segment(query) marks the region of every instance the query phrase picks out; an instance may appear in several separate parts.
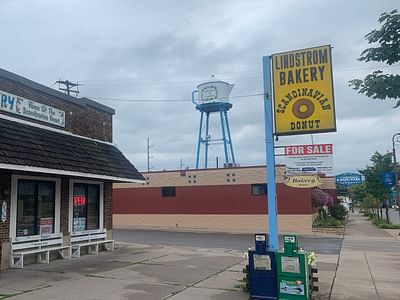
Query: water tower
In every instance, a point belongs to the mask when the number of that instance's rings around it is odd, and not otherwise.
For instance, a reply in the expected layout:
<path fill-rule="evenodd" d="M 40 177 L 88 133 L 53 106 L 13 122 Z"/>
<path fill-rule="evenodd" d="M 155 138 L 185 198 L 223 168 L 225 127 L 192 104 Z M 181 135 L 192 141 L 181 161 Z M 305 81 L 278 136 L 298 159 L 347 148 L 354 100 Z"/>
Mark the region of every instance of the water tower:
<path fill-rule="evenodd" d="M 192 92 L 192 102 L 196 105 L 196 109 L 201 113 L 197 148 L 196 165 L 197 170 L 199 167 L 201 149 L 204 148 L 204 168 L 208 168 L 208 149 L 210 144 L 222 143 L 224 148 L 225 162 L 225 166 L 235 166 L 235 159 L 233 149 L 232 142 L 227 113 L 233 106 L 229 101 L 229 95 L 234 85 L 224 81 L 216 80 L 212 75 L 212 80 L 198 85 L 196 90 Z M 219 115 L 221 135 L 220 138 L 211 138 L 210 133 L 210 115 Z M 205 116 L 205 123 L 204 120 L 204 114 Z"/>

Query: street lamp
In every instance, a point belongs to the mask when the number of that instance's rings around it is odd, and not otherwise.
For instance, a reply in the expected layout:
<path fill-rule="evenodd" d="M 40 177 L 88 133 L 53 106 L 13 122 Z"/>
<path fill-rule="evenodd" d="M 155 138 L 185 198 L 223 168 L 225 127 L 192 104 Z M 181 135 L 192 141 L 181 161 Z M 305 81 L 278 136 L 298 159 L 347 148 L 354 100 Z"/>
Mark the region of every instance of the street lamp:
<path fill-rule="evenodd" d="M 399 219 L 400 217 L 400 204 L 399 185 L 399 180 L 398 176 L 397 167 L 396 154 L 395 145 L 400 145 L 400 133 L 395 133 L 392 137 L 392 142 L 393 160 L 393 171 L 395 175 L 395 184 L 397 199 L 397 204 L 399 208 Z"/>

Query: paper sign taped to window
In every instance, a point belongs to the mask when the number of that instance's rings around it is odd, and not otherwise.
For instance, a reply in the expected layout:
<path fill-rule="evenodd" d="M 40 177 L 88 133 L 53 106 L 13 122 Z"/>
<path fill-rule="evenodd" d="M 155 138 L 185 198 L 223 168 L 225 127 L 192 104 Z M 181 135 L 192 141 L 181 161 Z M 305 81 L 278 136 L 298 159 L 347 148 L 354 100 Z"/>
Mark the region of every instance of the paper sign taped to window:
<path fill-rule="evenodd" d="M 40 235 L 44 235 L 49 234 L 53 232 L 53 218 L 41 218 L 40 221 Z"/>
<path fill-rule="evenodd" d="M 82 231 L 86 229 L 86 218 L 84 217 L 82 218 L 74 218 L 73 225 L 73 231 Z"/>
<path fill-rule="evenodd" d="M 254 261 L 254 269 L 257 270 L 271 270 L 271 260 L 269 256 L 267 255 L 261 255 L 255 254 L 253 255 Z"/>
<path fill-rule="evenodd" d="M 300 267 L 299 258 L 297 257 L 291 257 L 283 256 L 281 262 L 281 264 L 282 272 L 293 273 L 300 273 Z"/>

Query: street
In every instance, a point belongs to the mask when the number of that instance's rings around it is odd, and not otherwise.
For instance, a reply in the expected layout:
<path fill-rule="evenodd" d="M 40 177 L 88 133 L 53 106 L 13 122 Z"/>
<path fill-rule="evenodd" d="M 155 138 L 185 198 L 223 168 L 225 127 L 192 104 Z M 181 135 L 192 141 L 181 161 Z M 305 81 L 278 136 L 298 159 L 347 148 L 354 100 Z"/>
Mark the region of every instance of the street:
<path fill-rule="evenodd" d="M 254 245 L 253 235 L 249 234 L 238 234 L 194 232 L 181 232 L 150 230 L 119 230 L 113 229 L 114 238 L 118 241 L 121 241 L 129 243 L 133 243 L 154 245 L 175 246 L 181 246 L 205 248 L 221 248 L 245 251 Z M 326 237 L 327 236 L 299 236 L 299 246 L 307 250 L 314 251 L 320 254 L 338 254 L 340 251 L 342 238 L 338 236 Z M 280 235 L 280 247 L 282 247 L 282 238 Z"/>

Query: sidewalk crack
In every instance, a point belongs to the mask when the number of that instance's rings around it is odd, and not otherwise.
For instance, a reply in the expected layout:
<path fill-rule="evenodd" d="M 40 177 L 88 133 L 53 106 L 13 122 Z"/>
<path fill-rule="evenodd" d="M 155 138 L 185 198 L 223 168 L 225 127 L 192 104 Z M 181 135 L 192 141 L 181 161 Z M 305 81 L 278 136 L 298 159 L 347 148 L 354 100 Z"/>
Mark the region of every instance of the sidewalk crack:
<path fill-rule="evenodd" d="M 365 251 L 363 250 L 364 255 L 368 268 L 374 287 L 377 297 L 378 300 L 380 299 L 380 297 L 375 283 L 371 270 L 368 260 L 367 256 Z"/>
<path fill-rule="evenodd" d="M 336 267 L 334 275 L 332 282 L 332 284 L 329 292 L 328 299 L 331 299 L 331 297 L 333 290 L 335 282 L 336 279 L 339 266 L 343 244 L 346 229 L 346 225 L 343 232 L 343 235 L 341 241 L 340 249 L 337 260 Z"/>
<path fill-rule="evenodd" d="M 228 266 L 224 269 L 210 275 L 205 278 L 201 279 L 194 283 L 189 285 L 187 285 L 182 289 L 163 298 L 161 299 L 164 300 L 168 299 L 188 289 L 189 288 L 199 288 L 194 286 L 216 275 L 221 273 L 238 264 L 242 262 L 244 260 L 242 260 L 240 261 Z M 226 289 L 219 289 L 222 290 L 228 290 Z"/>

